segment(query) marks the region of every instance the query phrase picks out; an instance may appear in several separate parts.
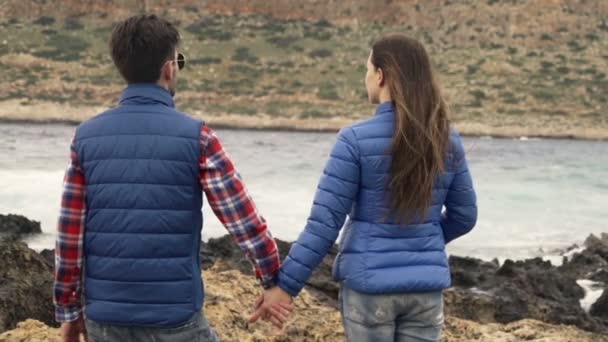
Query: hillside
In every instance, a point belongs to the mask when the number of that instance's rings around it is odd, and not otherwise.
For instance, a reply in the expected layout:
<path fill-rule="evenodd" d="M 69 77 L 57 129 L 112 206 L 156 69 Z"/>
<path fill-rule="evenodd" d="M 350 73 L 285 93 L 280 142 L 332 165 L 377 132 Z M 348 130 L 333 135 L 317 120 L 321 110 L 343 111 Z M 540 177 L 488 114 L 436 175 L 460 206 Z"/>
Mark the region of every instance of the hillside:
<path fill-rule="evenodd" d="M 300 129 L 334 129 L 370 114 L 374 108 L 366 102 L 363 80 L 370 41 L 385 31 L 405 32 L 422 40 L 429 50 L 453 110 L 452 118 L 460 130 L 465 134 L 511 136 L 551 136 L 608 139 L 608 48 L 608 2 L 576 0 L 486 0 L 377 1 L 365 0 L 341 1 L 264 1 L 260 0 L 196 1 L 26 1 L 6 0 L 0 11 L 0 54 L 0 119 L 24 121 L 81 121 L 114 104 L 123 85 L 107 53 L 107 40 L 113 23 L 143 8 L 166 17 L 178 25 L 184 40 L 182 48 L 188 59 L 188 65 L 182 74 L 177 100 L 179 107 L 213 123 L 239 127 L 266 127 Z"/>

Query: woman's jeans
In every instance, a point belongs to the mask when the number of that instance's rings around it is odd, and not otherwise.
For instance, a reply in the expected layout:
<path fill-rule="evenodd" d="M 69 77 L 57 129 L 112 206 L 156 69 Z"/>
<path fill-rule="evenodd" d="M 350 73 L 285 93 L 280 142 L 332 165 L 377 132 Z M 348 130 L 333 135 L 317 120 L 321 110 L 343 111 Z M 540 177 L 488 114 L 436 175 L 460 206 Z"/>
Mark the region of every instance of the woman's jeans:
<path fill-rule="evenodd" d="M 432 342 L 439 341 L 444 320 L 443 311 L 443 296 L 442 291 L 422 293 L 414 293 L 375 295 L 360 293 L 347 288 L 342 285 L 340 292 L 340 308 L 342 315 L 346 338 L 350 342 L 384 341 L 413 342 L 425 341 Z"/>

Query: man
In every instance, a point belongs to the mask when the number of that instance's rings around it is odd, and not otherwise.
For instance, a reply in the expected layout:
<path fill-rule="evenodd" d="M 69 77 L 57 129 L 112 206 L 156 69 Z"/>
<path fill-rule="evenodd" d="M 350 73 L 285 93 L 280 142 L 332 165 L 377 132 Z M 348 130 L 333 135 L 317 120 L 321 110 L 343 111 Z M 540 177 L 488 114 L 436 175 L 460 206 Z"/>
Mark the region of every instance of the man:
<path fill-rule="evenodd" d="M 79 125 L 71 146 L 71 163 L 66 173 L 62 207 L 58 228 L 54 298 L 57 320 L 63 323 L 61 330 L 64 342 L 78 341 L 80 334 L 88 335 L 89 341 L 216 341 L 217 337 L 201 311 L 204 294 L 201 278 L 199 254 L 203 218 L 201 211 L 203 190 L 213 211 L 254 265 L 256 274 L 268 294 L 274 286 L 279 268 L 277 246 L 214 131 L 204 123 L 175 110 L 173 98 L 175 93 L 178 71 L 184 67 L 185 59 L 177 50 L 180 40 L 178 31 L 168 22 L 152 15 L 130 17 L 115 27 L 110 40 L 112 60 L 128 84 L 117 106 Z M 270 309 L 263 313 L 265 318 L 280 326 L 292 308 L 288 302 L 277 308 L 283 314 L 274 316 Z M 270 308 L 272 301 L 263 296 L 264 308 Z"/>

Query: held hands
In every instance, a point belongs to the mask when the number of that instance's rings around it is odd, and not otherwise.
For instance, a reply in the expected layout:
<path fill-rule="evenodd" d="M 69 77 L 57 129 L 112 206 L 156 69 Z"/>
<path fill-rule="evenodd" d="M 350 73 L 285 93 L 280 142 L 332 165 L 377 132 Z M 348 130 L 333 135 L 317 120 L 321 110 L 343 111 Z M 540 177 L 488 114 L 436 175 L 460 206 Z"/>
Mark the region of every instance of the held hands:
<path fill-rule="evenodd" d="M 269 321 L 278 328 L 282 328 L 283 324 L 286 322 L 294 307 L 293 300 L 290 295 L 277 286 L 273 288 L 264 291 L 264 293 L 256 300 L 255 307 L 255 311 L 249 320 L 250 323 L 254 323 L 261 319 Z"/>

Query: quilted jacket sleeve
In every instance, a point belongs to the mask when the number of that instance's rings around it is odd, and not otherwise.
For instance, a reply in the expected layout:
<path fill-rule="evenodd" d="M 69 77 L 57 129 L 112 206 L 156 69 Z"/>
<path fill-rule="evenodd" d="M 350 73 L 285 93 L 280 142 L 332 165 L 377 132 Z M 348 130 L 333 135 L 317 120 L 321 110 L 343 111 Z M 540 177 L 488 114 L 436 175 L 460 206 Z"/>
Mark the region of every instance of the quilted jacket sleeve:
<path fill-rule="evenodd" d="M 477 219 L 477 212 L 476 195 L 466 159 L 464 149 L 459 137 L 456 133 L 453 144 L 454 170 L 454 177 L 449 188 L 444 205 L 446 209 L 442 214 L 441 221 L 441 225 L 446 243 L 466 234 L 475 226 Z"/>
<path fill-rule="evenodd" d="M 301 290 L 312 273 L 328 252 L 335 242 L 357 195 L 360 175 L 359 152 L 353 129 L 345 128 L 340 133 L 322 174 L 314 199 L 310 215 L 304 230 L 293 245 L 280 270 L 278 285 L 292 296 L 296 296 Z"/>

